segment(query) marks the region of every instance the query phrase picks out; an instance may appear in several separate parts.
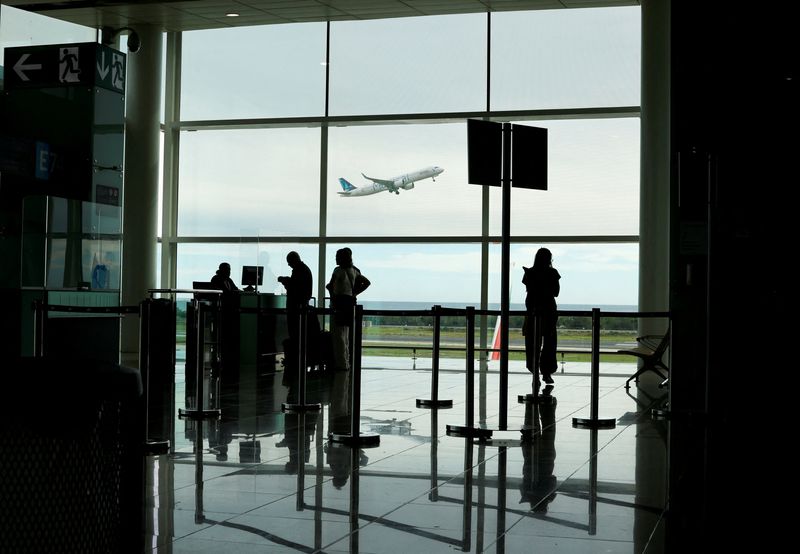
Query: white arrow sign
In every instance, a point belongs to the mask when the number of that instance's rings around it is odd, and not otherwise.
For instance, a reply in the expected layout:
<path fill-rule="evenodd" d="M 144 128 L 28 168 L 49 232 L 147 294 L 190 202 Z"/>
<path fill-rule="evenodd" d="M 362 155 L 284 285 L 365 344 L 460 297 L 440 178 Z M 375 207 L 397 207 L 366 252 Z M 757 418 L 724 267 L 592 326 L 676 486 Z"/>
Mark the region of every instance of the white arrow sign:
<path fill-rule="evenodd" d="M 101 62 L 96 65 L 98 73 L 99 73 L 101 80 L 105 80 L 105 79 L 108 74 L 110 67 L 106 65 L 105 60 L 105 52 L 101 52 Z"/>
<path fill-rule="evenodd" d="M 31 54 L 26 53 L 21 55 L 18 61 L 14 64 L 13 68 L 14 70 L 22 81 L 30 81 L 29 77 L 23 71 L 38 70 L 42 69 L 42 64 L 25 64 L 25 62 Z"/>

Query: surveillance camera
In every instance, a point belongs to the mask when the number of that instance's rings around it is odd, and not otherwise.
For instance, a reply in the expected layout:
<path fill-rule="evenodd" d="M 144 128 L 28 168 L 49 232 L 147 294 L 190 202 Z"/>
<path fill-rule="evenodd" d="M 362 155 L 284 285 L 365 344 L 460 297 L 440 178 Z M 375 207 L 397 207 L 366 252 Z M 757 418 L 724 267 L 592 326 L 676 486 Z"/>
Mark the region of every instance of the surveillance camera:
<path fill-rule="evenodd" d="M 135 53 L 139 51 L 141 47 L 141 40 L 139 36 L 135 31 L 131 30 L 131 31 L 128 37 L 127 46 L 127 50 L 131 53 Z"/>

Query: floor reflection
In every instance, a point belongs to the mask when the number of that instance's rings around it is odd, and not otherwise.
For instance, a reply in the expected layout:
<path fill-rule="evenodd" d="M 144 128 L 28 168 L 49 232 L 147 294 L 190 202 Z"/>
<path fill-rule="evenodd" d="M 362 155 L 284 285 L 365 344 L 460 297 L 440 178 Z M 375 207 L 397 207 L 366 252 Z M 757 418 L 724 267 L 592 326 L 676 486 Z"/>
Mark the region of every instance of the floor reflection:
<path fill-rule="evenodd" d="M 318 412 L 282 413 L 280 405 L 297 397 L 296 383 L 281 372 L 259 377 L 262 389 L 255 395 L 240 386 L 220 396 L 221 418 L 202 422 L 178 420 L 185 439 L 172 455 L 150 459 L 148 552 L 432 552 L 597 552 L 660 552 L 659 515 L 664 505 L 664 435 L 641 404 L 651 407 L 658 389 L 626 394 L 623 378 L 604 378 L 601 413 L 613 414 L 618 423 L 614 430 L 583 430 L 572 427 L 571 417 L 588 409 L 588 377 L 562 375 L 555 386 L 543 389 L 540 401 L 509 406 L 507 438 L 486 441 L 446 436 L 446 423 L 464 420 L 463 374 L 442 374 L 440 386 L 455 400 L 452 410 L 417 408 L 414 401 L 431 376 L 426 371 L 368 370 L 362 373 L 362 427 L 381 434 L 382 440 L 376 448 L 353 447 L 327 440 L 337 420 L 336 375 L 308 374 L 306 397 L 322 405 Z M 498 377 L 491 374 L 482 379 L 479 421 L 497 423 Z M 510 374 L 510 388 L 529 389 L 529 376 Z M 660 471 L 645 472 L 647 463 Z"/>

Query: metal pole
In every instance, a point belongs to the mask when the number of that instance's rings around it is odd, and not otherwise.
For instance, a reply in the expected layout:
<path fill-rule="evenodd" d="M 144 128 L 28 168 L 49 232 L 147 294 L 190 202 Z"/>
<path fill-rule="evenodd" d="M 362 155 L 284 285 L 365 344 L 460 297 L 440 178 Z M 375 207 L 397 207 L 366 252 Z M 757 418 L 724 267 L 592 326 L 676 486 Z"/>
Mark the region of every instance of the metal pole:
<path fill-rule="evenodd" d="M 298 348 L 298 384 L 299 392 L 298 401 L 301 406 L 306 405 L 306 352 L 307 306 L 301 306 L 298 321 L 299 325 L 297 346 Z"/>
<path fill-rule="evenodd" d="M 430 485 L 431 489 L 428 497 L 430 501 L 434 502 L 438 501 L 438 423 L 438 410 L 431 410 L 431 451 L 430 470 L 431 476 Z"/>
<path fill-rule="evenodd" d="M 354 314 L 354 322 L 351 328 L 350 339 L 351 379 L 351 437 L 357 442 L 360 430 L 360 415 L 361 403 L 360 399 L 361 381 L 361 358 L 360 354 L 361 340 L 361 325 L 363 314 L 363 306 L 356 304 Z M 358 345 L 358 349 L 356 351 L 356 345 Z"/>
<path fill-rule="evenodd" d="M 416 402 L 417 407 L 432 408 L 443 407 L 450 408 L 453 404 L 453 400 L 439 400 L 438 396 L 439 380 L 440 356 L 441 330 L 441 305 L 435 305 L 432 307 L 433 319 L 433 328 L 432 361 L 432 371 L 431 400 L 417 399 Z"/>
<path fill-rule="evenodd" d="M 498 554 L 503 554 L 505 550 L 506 522 L 506 501 L 507 447 L 501 445 L 498 450 L 497 505 L 496 546 Z"/>
<path fill-rule="evenodd" d="M 462 516 L 462 551 L 467 552 L 471 552 L 472 518 L 472 498 L 473 470 L 472 466 L 473 456 L 473 444 L 469 441 L 465 441 L 464 472 L 464 491 L 463 489 L 464 502 Z"/>
<path fill-rule="evenodd" d="M 469 305 L 466 309 L 466 386 L 465 409 L 465 423 L 464 427 L 447 425 L 447 434 L 450 436 L 458 436 L 470 438 L 476 437 L 482 440 L 491 437 L 493 431 L 489 429 L 479 429 L 474 427 L 474 388 L 475 356 L 474 341 L 475 319 L 475 308 Z"/>
<path fill-rule="evenodd" d="M 616 419 L 599 419 L 598 415 L 599 407 L 599 364 L 600 324 L 600 312 L 599 308 L 592 308 L 592 342 L 590 388 L 590 418 L 573 418 L 573 426 L 577 427 L 594 429 L 595 428 L 611 428 L 615 427 Z"/>
<path fill-rule="evenodd" d="M 592 342 L 591 365 L 591 403 L 590 412 L 592 420 L 597 420 L 598 416 L 599 392 L 599 355 L 600 333 L 600 310 L 597 308 L 592 308 Z"/>
<path fill-rule="evenodd" d="M 505 122 L 502 129 L 503 139 L 502 178 L 502 226 L 501 249 L 501 305 L 500 346 L 501 350 L 500 367 L 499 415 L 499 430 L 507 430 L 508 393 L 509 321 L 510 252 L 511 180 L 511 123 Z"/>
<path fill-rule="evenodd" d="M 205 336 L 204 321 L 205 314 L 202 301 L 192 300 L 195 304 L 196 338 L 196 385 L 195 390 L 196 394 L 195 409 L 199 415 L 203 409 L 203 404 L 202 400 L 203 396 L 204 362 L 204 340 Z"/>
<path fill-rule="evenodd" d="M 332 442 L 341 442 L 354 446 L 371 447 L 380 445 L 380 435 L 373 433 L 360 433 L 360 408 L 361 381 L 360 377 L 361 369 L 362 326 L 363 316 L 363 306 L 357 304 L 354 311 L 355 317 L 350 333 L 351 381 L 351 433 L 348 435 L 333 433 L 329 436 Z"/>
<path fill-rule="evenodd" d="M 468 430 L 474 428 L 474 339 L 475 309 L 470 306 L 467 310 L 466 343 L 466 418 L 465 425 Z"/>
<path fill-rule="evenodd" d="M 440 359 L 441 319 L 441 310 L 439 305 L 433 305 L 433 324 L 434 322 L 433 337 L 432 366 L 432 389 L 431 393 L 432 403 L 435 404 L 438 400 L 439 373 Z"/>

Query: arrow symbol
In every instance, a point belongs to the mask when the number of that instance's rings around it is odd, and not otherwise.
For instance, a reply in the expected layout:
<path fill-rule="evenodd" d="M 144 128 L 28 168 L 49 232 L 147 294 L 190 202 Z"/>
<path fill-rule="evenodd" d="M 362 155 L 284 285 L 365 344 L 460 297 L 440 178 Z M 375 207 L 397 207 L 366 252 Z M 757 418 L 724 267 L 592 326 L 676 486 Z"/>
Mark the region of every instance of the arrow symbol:
<path fill-rule="evenodd" d="M 22 81 L 30 81 L 30 78 L 23 71 L 38 70 L 42 69 L 42 64 L 25 64 L 25 63 L 30 55 L 29 52 L 21 55 L 18 61 L 14 64 L 13 68 L 16 73 Z"/>
<path fill-rule="evenodd" d="M 97 64 L 97 69 L 100 76 L 101 80 L 105 80 L 105 79 L 108 74 L 110 67 L 106 66 L 105 59 L 105 52 L 101 52 L 101 62 Z"/>

